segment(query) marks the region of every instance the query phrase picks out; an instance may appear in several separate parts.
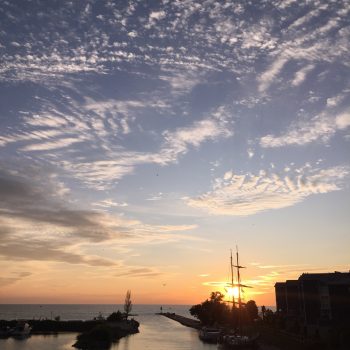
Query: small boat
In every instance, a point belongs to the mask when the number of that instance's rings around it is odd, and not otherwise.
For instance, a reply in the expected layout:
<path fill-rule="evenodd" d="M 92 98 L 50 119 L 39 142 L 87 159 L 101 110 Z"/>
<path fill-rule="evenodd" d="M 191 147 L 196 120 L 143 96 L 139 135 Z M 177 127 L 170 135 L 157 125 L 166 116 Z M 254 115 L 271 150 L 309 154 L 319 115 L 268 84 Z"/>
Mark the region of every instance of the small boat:
<path fill-rule="evenodd" d="M 225 335 L 222 339 L 222 343 L 220 344 L 220 348 L 223 349 L 253 349 L 257 346 L 257 342 L 256 342 L 259 336 L 260 335 L 256 335 L 252 337 L 250 336 L 234 334 L 232 335 Z"/>
<path fill-rule="evenodd" d="M 222 334 L 222 332 L 220 329 L 211 327 L 203 327 L 199 332 L 199 337 L 202 341 L 210 343 L 217 343 L 219 339 L 219 338 Z"/>
<path fill-rule="evenodd" d="M 232 331 L 232 333 L 227 334 L 219 338 L 219 348 L 222 349 L 238 350 L 239 349 L 251 349 L 255 348 L 257 344 L 256 342 L 259 336 L 259 334 L 252 336 L 243 334 L 241 317 L 239 312 L 238 326 L 238 330 Z M 231 282 L 227 286 L 231 288 L 238 287 L 238 300 L 236 303 L 234 296 L 232 296 L 232 307 L 237 307 L 240 312 L 244 304 L 241 297 L 243 291 L 243 287 L 248 288 L 251 288 L 241 283 L 240 269 L 245 268 L 239 264 L 239 258 L 238 249 L 237 247 L 236 256 L 236 265 L 234 265 L 231 251 L 230 261 L 231 273 Z M 233 268 L 236 268 L 237 274 L 237 283 L 234 283 Z"/>
<path fill-rule="evenodd" d="M 23 321 L 18 321 L 15 327 L 11 329 L 10 328 L 9 335 L 16 338 L 25 338 L 29 336 L 32 328 L 30 326 L 27 322 Z"/>

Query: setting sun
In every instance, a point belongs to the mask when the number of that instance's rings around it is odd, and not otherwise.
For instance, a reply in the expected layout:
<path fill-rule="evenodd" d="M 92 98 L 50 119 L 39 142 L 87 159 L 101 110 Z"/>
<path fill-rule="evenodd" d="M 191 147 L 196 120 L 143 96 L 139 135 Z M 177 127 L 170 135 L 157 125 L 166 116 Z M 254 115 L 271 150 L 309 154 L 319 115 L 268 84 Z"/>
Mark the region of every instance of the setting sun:
<path fill-rule="evenodd" d="M 239 296 L 239 288 L 237 287 L 230 287 L 226 289 L 226 296 L 228 299 L 232 299 L 233 296 L 236 300 Z"/>

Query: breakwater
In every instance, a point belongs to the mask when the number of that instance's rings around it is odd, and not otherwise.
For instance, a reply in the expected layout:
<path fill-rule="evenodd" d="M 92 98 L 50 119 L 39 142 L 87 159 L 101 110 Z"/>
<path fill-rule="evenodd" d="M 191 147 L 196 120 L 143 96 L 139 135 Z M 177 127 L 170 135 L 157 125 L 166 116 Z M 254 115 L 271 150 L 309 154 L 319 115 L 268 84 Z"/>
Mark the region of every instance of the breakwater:
<path fill-rule="evenodd" d="M 196 329 L 200 329 L 201 328 L 201 324 L 199 321 L 189 318 L 173 313 L 160 313 L 157 315 L 160 315 L 171 319 L 178 322 L 183 325 L 188 327 Z"/>

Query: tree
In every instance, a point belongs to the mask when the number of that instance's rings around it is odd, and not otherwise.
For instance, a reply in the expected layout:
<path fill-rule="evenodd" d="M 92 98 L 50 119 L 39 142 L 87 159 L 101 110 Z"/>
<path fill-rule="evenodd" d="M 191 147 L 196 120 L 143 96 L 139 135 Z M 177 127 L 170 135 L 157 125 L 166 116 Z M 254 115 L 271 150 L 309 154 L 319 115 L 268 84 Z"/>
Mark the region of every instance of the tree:
<path fill-rule="evenodd" d="M 210 296 L 210 301 L 216 303 L 221 303 L 223 300 L 225 295 L 223 293 L 216 291 L 217 292 L 212 292 Z"/>
<path fill-rule="evenodd" d="M 275 322 L 276 318 L 276 316 L 273 311 L 267 308 L 265 311 L 265 313 L 264 318 L 266 323 L 273 324 Z"/>
<path fill-rule="evenodd" d="M 107 317 L 107 321 L 110 322 L 120 322 L 123 318 L 122 314 L 119 310 L 116 312 L 114 312 Z"/>
<path fill-rule="evenodd" d="M 249 321 L 252 321 L 258 318 L 258 308 L 254 300 L 251 300 L 247 302 L 245 308 L 247 312 L 247 314 Z"/>
<path fill-rule="evenodd" d="M 265 318 L 266 307 L 264 305 L 261 307 L 262 317 L 263 322 Z"/>
<path fill-rule="evenodd" d="M 131 292 L 132 291 L 128 290 L 127 291 L 125 299 L 124 307 L 125 317 L 127 319 L 132 309 Z"/>
<path fill-rule="evenodd" d="M 228 307 L 223 301 L 224 295 L 219 292 L 212 292 L 210 298 L 200 304 L 195 305 L 191 307 L 189 311 L 192 315 L 200 320 L 203 325 L 212 325 L 216 323 L 222 323 L 220 324 L 226 323 L 229 318 L 229 313 L 230 311 Z"/>

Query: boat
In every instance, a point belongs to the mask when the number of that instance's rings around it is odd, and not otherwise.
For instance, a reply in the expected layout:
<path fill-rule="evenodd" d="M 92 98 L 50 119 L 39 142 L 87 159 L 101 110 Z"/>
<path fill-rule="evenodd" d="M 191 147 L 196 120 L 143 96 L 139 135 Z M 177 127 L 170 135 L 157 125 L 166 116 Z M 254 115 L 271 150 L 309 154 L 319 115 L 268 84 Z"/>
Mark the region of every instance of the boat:
<path fill-rule="evenodd" d="M 239 257 L 238 248 L 236 248 L 236 264 L 233 263 L 232 251 L 231 249 L 230 263 L 231 277 L 231 281 L 226 286 L 230 288 L 238 288 L 238 294 L 236 302 L 235 297 L 232 292 L 232 300 L 228 302 L 232 303 L 232 308 L 238 307 L 238 329 L 234 330 L 223 336 L 219 338 L 219 349 L 237 350 L 240 349 L 254 349 L 257 345 L 257 340 L 260 334 L 251 335 L 247 335 L 243 334 L 241 315 L 240 311 L 245 304 L 242 302 L 242 298 L 243 288 L 252 288 L 248 286 L 241 283 L 240 269 L 246 268 L 239 264 Z M 234 267 L 236 270 L 236 275 L 237 283 L 234 283 Z"/>
<path fill-rule="evenodd" d="M 15 327 L 9 330 L 9 335 L 16 338 L 25 338 L 29 336 L 32 328 L 30 326 L 27 322 L 23 321 L 18 321 Z"/>
<path fill-rule="evenodd" d="M 202 341 L 210 343 L 217 343 L 219 339 L 222 334 L 222 332 L 220 329 L 212 327 L 204 327 L 200 329 L 199 333 L 199 337 Z"/>

